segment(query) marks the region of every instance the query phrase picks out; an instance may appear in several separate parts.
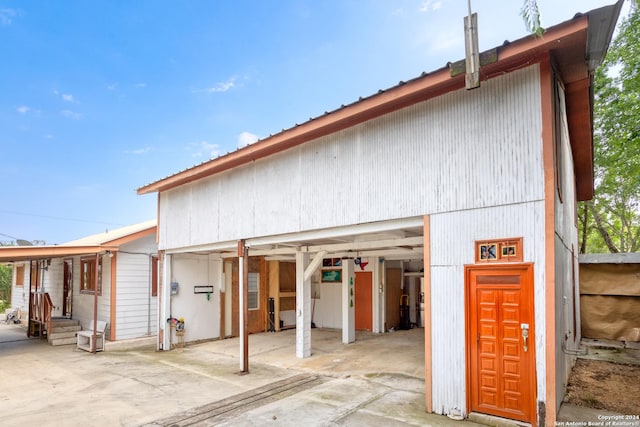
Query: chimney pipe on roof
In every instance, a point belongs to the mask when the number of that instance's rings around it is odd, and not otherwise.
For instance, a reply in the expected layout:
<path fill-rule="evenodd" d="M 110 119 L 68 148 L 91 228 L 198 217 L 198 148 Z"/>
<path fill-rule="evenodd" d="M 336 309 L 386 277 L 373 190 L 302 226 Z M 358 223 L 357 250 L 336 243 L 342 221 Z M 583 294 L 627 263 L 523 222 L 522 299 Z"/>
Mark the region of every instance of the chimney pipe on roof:
<path fill-rule="evenodd" d="M 468 0 L 468 16 L 464 18 L 465 42 L 465 58 L 466 66 L 465 87 L 468 90 L 480 87 L 480 67 L 478 41 L 477 22 L 477 14 L 471 12 L 471 1 Z"/>

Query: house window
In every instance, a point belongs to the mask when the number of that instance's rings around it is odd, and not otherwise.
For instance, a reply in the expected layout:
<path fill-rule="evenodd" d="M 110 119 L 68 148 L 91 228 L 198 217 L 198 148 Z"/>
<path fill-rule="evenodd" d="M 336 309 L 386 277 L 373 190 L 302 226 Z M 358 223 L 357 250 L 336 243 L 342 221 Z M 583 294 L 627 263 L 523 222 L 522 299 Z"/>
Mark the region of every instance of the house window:
<path fill-rule="evenodd" d="M 81 278 L 80 289 L 81 293 L 94 293 L 97 287 L 98 294 L 101 294 L 102 286 L 102 261 L 101 257 L 97 265 L 95 256 L 90 258 L 85 258 L 81 259 Z M 96 283 L 96 268 L 97 268 L 98 277 L 97 284 Z"/>
<path fill-rule="evenodd" d="M 18 287 L 23 287 L 24 285 L 24 280 L 25 266 L 23 265 L 20 265 L 16 266 L 16 275 L 15 286 Z"/>
<path fill-rule="evenodd" d="M 159 258 L 156 256 L 152 256 L 151 261 L 151 296 L 156 297 L 158 294 L 158 278 Z"/>
<path fill-rule="evenodd" d="M 248 273 L 248 299 L 247 301 L 249 310 L 255 310 L 259 309 L 259 273 Z"/>

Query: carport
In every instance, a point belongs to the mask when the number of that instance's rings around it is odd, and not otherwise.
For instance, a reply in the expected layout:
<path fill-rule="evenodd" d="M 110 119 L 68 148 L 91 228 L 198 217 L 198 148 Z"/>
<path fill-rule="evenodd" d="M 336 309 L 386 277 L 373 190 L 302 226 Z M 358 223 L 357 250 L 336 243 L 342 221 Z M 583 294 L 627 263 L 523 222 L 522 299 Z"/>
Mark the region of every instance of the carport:
<path fill-rule="evenodd" d="M 424 275 L 424 221 L 423 216 L 403 219 L 256 238 L 168 250 L 164 251 L 163 270 L 163 284 L 161 308 L 161 319 L 172 317 L 172 297 L 170 284 L 180 261 L 181 254 L 206 256 L 209 264 L 207 275 L 211 283 L 219 283 L 221 319 L 232 309 L 224 300 L 230 284 L 228 272 L 222 266 L 237 257 L 239 262 L 239 335 L 240 371 L 248 372 L 249 343 L 248 338 L 248 267 L 251 257 L 261 257 L 267 262 L 284 262 L 295 264 L 295 292 L 286 292 L 284 298 L 295 298 L 295 353 L 298 358 L 308 358 L 312 352 L 312 315 L 320 316 L 319 311 L 327 310 L 326 315 L 335 317 L 331 327 L 341 329 L 340 341 L 344 344 L 353 343 L 358 337 L 356 333 L 356 281 L 359 273 L 367 273 L 368 281 L 366 285 L 371 304 L 371 327 L 367 329 L 374 333 L 386 332 L 387 294 L 387 266 L 392 265 L 403 274 L 408 269 L 416 277 Z M 314 305 L 320 288 L 331 290 L 332 304 Z M 171 330 L 166 328 L 161 337 L 161 349 L 171 348 Z M 325 276 L 329 271 L 335 276 L 325 282 Z M 224 319 L 222 321 L 220 336 L 224 336 Z M 331 264 L 326 260 L 340 260 Z M 271 289 L 268 296 L 273 297 L 274 293 Z M 199 315 L 193 311 L 192 317 Z"/>

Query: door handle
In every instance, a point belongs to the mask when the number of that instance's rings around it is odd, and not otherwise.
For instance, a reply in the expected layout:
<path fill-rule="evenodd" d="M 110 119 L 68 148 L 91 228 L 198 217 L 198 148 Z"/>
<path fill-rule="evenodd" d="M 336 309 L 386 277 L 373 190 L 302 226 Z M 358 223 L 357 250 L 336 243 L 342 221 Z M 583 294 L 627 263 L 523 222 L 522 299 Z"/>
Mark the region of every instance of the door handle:
<path fill-rule="evenodd" d="M 528 343 L 529 329 L 529 325 L 525 323 L 521 323 L 521 331 L 523 339 L 523 344 L 524 344 L 523 348 L 524 352 L 528 352 Z"/>

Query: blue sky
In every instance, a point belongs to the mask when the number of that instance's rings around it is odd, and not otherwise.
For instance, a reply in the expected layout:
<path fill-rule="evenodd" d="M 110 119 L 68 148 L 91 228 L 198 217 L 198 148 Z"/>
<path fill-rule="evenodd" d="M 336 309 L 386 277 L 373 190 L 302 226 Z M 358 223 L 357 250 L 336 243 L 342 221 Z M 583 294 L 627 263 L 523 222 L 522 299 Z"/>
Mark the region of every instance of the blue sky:
<path fill-rule="evenodd" d="M 1 184 L 0 243 L 12 237 L 55 244 L 156 217 L 156 195 L 136 196 L 137 188 L 324 113 L 398 83 L 464 57 L 463 18 L 467 12 L 466 0 L 414 0 L 110 1 L 0 1 L 0 180 Z M 528 34 L 519 13 L 523 0 L 474 0 L 471 7 L 478 13 L 480 50 L 485 50 Z M 614 0 L 539 0 L 545 27 L 573 18 L 574 14 L 609 4 Z"/>

